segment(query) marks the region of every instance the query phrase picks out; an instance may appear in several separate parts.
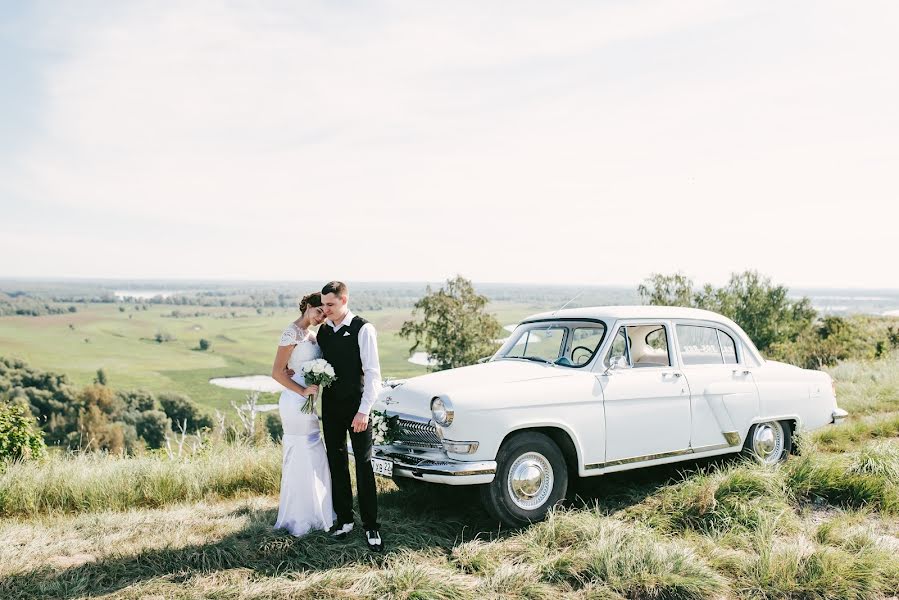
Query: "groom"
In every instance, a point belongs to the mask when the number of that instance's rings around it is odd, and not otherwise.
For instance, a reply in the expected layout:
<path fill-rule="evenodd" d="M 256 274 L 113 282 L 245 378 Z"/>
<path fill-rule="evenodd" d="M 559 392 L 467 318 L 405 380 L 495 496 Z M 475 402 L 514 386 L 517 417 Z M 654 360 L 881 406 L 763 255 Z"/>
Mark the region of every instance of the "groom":
<path fill-rule="evenodd" d="M 359 507 L 366 539 L 370 549 L 379 553 L 384 549 L 377 520 L 377 496 L 375 478 L 371 464 L 372 434 L 369 424 L 369 414 L 381 385 L 380 367 L 374 326 L 351 312 L 348 306 L 348 288 L 344 282 L 332 281 L 324 286 L 321 292 L 324 311 L 327 319 L 318 332 L 317 339 L 324 358 L 333 366 L 337 380 L 322 391 L 322 419 L 327 456 L 331 475 L 333 504 L 337 519 L 330 532 L 336 539 L 344 539 L 353 529 L 353 500 L 347 454 L 347 431 L 351 440 L 354 456 Z"/>

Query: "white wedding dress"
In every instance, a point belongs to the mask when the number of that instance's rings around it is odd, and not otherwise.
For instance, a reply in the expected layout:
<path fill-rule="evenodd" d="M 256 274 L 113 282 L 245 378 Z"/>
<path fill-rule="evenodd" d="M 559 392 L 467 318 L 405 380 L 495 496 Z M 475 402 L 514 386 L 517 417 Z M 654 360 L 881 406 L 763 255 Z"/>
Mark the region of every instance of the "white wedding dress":
<path fill-rule="evenodd" d="M 306 401 L 305 397 L 285 389 L 280 395 L 279 410 L 283 426 L 283 459 L 279 509 L 275 527 L 287 529 L 293 535 L 300 536 L 314 529 L 328 530 L 336 519 L 332 504 L 330 473 L 317 415 L 302 413 L 301 408 Z M 291 355 L 291 363 L 301 363 L 321 357 L 321 352 L 312 335 L 292 324 L 283 332 L 279 346 L 296 345 Z M 305 387 L 302 374 L 298 372 L 292 377 L 301 387 Z"/>

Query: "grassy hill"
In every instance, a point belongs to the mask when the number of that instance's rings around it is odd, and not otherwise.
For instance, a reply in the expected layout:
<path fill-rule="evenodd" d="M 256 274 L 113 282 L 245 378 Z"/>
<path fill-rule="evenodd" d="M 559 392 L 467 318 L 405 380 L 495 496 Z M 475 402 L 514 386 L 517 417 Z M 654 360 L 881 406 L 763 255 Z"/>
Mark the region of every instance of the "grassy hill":
<path fill-rule="evenodd" d="M 245 397 L 246 392 L 221 388 L 208 383 L 210 378 L 269 373 L 280 333 L 296 316 L 295 311 L 275 308 L 258 313 L 255 309 L 242 307 L 224 308 L 191 306 L 149 305 L 147 310 L 136 310 L 134 305 L 123 306 L 124 312 L 115 304 L 87 304 L 74 313 L 33 317 L 0 317 L 0 355 L 21 358 L 34 367 L 67 374 L 77 384 L 89 384 L 100 367 L 106 372 L 111 386 L 117 389 L 144 388 L 154 392 L 173 391 L 187 393 L 196 401 L 211 408 L 228 408 L 230 400 L 239 401 Z M 377 328 L 382 371 L 384 377 L 407 377 L 425 373 L 425 368 L 408 362 L 410 342 L 397 336 L 401 325 L 410 315 L 410 309 L 384 309 L 363 313 Z M 503 303 L 490 307 L 502 323 L 512 323 L 540 309 L 511 303 Z M 212 342 L 211 350 L 204 352 L 197 348 L 202 337 Z M 168 317 L 176 310 L 186 313 L 203 312 L 204 316 Z M 158 333 L 171 335 L 175 340 L 159 343 L 154 339 Z"/>
<path fill-rule="evenodd" d="M 276 515 L 279 462 L 278 447 L 215 447 L 188 459 L 171 461 L 155 455 L 130 458 L 52 456 L 45 464 L 16 464 L 0 476 L 0 598 L 337 598 L 531 598 L 844 599 L 878 599 L 899 595 L 899 356 L 887 360 L 841 364 L 830 371 L 837 381 L 839 403 L 852 414 L 845 425 L 816 433 L 804 441 L 801 454 L 779 467 L 767 468 L 730 459 L 625 472 L 581 481 L 576 505 L 553 513 L 547 521 L 514 532 L 500 528 L 479 509 L 474 490 L 440 487 L 409 492 L 397 490 L 391 481 L 379 479 L 382 524 L 388 551 L 383 557 L 367 553 L 361 534 L 339 543 L 318 532 L 298 539 L 271 528 Z"/>

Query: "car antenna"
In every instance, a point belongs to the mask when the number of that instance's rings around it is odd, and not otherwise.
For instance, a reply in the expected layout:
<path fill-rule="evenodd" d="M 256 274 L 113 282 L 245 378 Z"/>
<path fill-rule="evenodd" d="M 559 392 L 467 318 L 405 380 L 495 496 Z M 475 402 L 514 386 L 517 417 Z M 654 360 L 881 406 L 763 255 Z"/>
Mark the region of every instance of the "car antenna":
<path fill-rule="evenodd" d="M 554 311 L 551 316 L 555 316 L 555 315 L 558 311 L 563 309 L 570 304 L 584 293 L 584 291 L 583 290 L 573 297 L 559 308 Z"/>

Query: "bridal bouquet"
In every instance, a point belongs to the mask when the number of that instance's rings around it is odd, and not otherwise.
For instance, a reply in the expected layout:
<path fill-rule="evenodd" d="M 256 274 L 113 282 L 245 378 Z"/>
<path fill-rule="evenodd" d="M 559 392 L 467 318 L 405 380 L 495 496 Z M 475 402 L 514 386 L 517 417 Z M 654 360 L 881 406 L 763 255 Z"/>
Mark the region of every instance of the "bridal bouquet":
<path fill-rule="evenodd" d="M 308 396 L 306 401 L 301 409 L 303 413 L 312 414 L 315 409 L 315 403 L 320 396 L 322 389 L 333 383 L 337 379 L 332 365 L 323 359 L 315 359 L 304 363 L 301 368 L 306 386 L 317 385 L 320 387 L 318 394 Z"/>
<path fill-rule="evenodd" d="M 371 412 L 372 439 L 374 445 L 384 445 L 392 443 L 399 436 L 399 415 L 388 416 L 385 412 L 375 410 Z"/>

